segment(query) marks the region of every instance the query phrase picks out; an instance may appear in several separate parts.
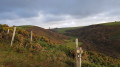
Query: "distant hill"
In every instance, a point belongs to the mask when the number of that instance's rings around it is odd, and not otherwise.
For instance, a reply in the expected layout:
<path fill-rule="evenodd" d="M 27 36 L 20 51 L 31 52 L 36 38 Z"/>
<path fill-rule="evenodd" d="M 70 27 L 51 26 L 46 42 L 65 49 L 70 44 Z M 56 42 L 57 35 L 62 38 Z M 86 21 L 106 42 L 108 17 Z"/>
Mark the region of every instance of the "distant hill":
<path fill-rule="evenodd" d="M 65 34 L 67 30 L 72 30 L 82 28 L 82 26 L 80 27 L 70 27 L 62 28 L 58 28 L 50 29 L 51 31 L 64 34 L 64 32 Z"/>
<path fill-rule="evenodd" d="M 111 57 L 120 59 L 120 22 L 109 22 L 111 23 L 107 23 L 95 25 L 88 26 L 76 29 L 71 30 L 67 30 L 64 34 L 68 36 L 77 37 L 79 38 L 79 41 L 83 42 L 83 45 L 82 46 L 84 50 L 90 51 L 94 51 L 98 52 L 103 53 L 108 56 L 112 56 Z"/>

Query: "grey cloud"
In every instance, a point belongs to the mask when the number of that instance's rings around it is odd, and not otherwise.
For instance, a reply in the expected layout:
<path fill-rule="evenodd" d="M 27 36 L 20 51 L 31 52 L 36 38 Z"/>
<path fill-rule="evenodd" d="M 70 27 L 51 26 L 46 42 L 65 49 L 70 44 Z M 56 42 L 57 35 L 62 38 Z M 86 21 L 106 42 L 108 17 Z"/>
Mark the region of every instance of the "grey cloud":
<path fill-rule="evenodd" d="M 105 10 L 108 7 L 105 7 L 107 3 L 109 7 L 110 5 L 108 1 L 109 0 L 91 0 L 93 1 L 89 0 L 1 0 L 0 3 L 0 7 L 1 5 L 0 9 L 1 9 L 0 11 L 5 12 L 13 12 L 19 10 L 18 12 L 18 16 L 23 15 L 24 18 L 24 14 L 28 13 L 30 13 L 26 15 L 25 18 L 28 15 L 29 18 L 29 14 L 32 13 L 34 13 L 34 10 L 36 10 L 36 14 L 40 11 L 42 11 L 49 14 L 49 13 L 52 14 L 56 14 L 54 15 L 61 14 L 69 14 L 75 16 L 86 16 L 95 14 Z M 116 3 L 114 4 L 113 2 L 113 6 L 117 4 Z M 20 10 L 21 12 L 19 15 Z M 25 11 L 22 11 L 23 10 Z M 31 15 L 30 16 L 31 18 Z"/>
<path fill-rule="evenodd" d="M 119 8 L 120 4 L 120 0 L 0 0 L 0 20 L 10 20 L 23 19 L 23 18 L 25 19 L 30 18 L 39 17 L 39 13 L 42 13 L 40 14 L 44 15 L 44 20 L 40 22 L 50 22 L 54 21 L 52 22 L 62 21 L 66 21 L 65 17 L 63 17 L 68 15 L 70 16 L 74 19 L 81 19 L 86 18 L 92 16 L 94 16 L 100 13 L 109 13 L 105 15 L 108 16 L 118 16 L 120 13 L 119 11 L 120 7 Z M 0 23 L 2 23 L 1 21 Z"/>

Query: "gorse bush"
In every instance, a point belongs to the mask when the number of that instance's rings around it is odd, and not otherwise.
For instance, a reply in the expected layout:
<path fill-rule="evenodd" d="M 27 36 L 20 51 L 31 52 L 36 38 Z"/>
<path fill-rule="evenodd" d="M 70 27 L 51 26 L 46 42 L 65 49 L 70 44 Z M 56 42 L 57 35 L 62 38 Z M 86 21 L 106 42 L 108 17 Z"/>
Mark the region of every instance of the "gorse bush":
<path fill-rule="evenodd" d="M 118 66 L 120 64 L 120 60 L 119 59 L 115 59 L 111 57 L 105 55 L 101 53 L 93 51 L 85 51 L 83 55 L 83 61 L 84 59 L 87 60 L 83 62 L 85 63 L 83 64 L 90 66 L 88 65 L 92 65 L 92 64 L 96 66 L 97 65 L 101 66 L 102 67 L 110 67 L 111 65 L 116 66 L 114 65 Z M 90 62 L 88 62 L 86 63 L 86 61 L 88 61 Z"/>

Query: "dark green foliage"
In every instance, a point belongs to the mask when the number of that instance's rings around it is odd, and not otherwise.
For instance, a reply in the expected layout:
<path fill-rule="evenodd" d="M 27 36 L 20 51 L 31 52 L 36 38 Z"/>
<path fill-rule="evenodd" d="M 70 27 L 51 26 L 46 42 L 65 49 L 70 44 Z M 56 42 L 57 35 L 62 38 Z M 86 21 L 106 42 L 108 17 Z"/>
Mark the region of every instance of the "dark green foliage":
<path fill-rule="evenodd" d="M 87 63 L 82 63 L 82 67 L 106 67 L 99 64 L 95 64 L 86 62 Z"/>
<path fill-rule="evenodd" d="M 120 67 L 120 66 L 113 64 L 112 64 L 107 67 Z"/>
<path fill-rule="evenodd" d="M 50 44 L 43 41 L 39 41 L 38 43 L 43 47 L 44 47 L 49 50 L 50 49 L 52 49 L 56 47 L 55 45 Z"/>
<path fill-rule="evenodd" d="M 86 52 L 88 56 L 87 55 L 88 60 L 92 63 L 95 63 L 96 65 L 101 64 L 99 65 L 109 66 L 111 64 L 115 64 L 116 65 L 120 64 L 120 60 L 118 59 L 113 58 L 105 55 L 101 53 L 92 51 L 88 51 Z"/>

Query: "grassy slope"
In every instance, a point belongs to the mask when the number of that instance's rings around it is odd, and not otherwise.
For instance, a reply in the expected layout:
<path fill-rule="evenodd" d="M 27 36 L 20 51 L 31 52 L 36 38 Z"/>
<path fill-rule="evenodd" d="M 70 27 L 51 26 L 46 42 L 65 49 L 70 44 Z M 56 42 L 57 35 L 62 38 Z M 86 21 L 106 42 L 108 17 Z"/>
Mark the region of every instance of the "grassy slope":
<path fill-rule="evenodd" d="M 119 29 L 115 29 L 117 30 L 112 31 L 114 35 L 112 36 L 111 37 L 112 40 L 116 40 L 120 39 L 120 34 L 119 27 L 117 28 Z M 105 23 L 101 25 L 109 26 L 120 26 L 120 22 L 109 22 L 111 23 Z"/>
<path fill-rule="evenodd" d="M 6 25 L 0 25 L 0 67 L 73 67 L 74 65 L 74 58 L 72 57 L 74 54 L 74 47 L 70 48 L 69 46 L 74 46 L 73 42 L 71 40 L 71 44 L 67 42 L 68 40 L 66 42 L 67 45 L 65 45 L 65 43 L 60 45 L 51 43 L 50 44 L 49 40 L 43 37 L 38 36 L 34 34 L 33 37 L 33 43 L 30 43 L 29 39 L 30 35 L 30 33 L 23 28 L 17 28 L 15 39 L 13 46 L 14 47 L 10 47 L 10 42 L 13 30 L 13 27 L 9 27 Z M 6 34 L 8 28 L 10 29 L 10 33 L 8 34 Z"/>
<path fill-rule="evenodd" d="M 110 23 L 105 23 L 102 25 L 111 26 L 116 25 L 114 26 L 119 25 L 120 25 L 120 22 L 108 22 Z"/>
<path fill-rule="evenodd" d="M 72 30 L 77 29 L 82 27 L 69 27 L 67 28 L 58 28 L 52 29 L 52 31 L 56 31 L 56 32 L 64 34 L 62 33 L 64 33 L 68 30 Z"/>
<path fill-rule="evenodd" d="M 4 44 L 0 44 L 0 67 L 57 67 L 55 66 L 60 67 L 71 67 L 69 66 L 73 67 L 74 62 L 73 58 L 70 58 L 68 54 L 69 52 L 69 48 L 68 48 L 65 46 L 57 46 L 59 45 L 48 46 L 48 44 L 44 45 L 46 44 L 42 44 L 42 45 L 39 51 L 37 51 L 33 49 L 28 49 L 20 47 L 21 48 L 13 47 L 8 46 L 10 45 Z M 16 45 L 18 44 L 13 44 Z"/>
<path fill-rule="evenodd" d="M 63 34 L 66 33 L 68 30 L 75 30 L 75 29 L 79 29 L 83 27 L 68 27 L 68 28 L 55 28 L 55 29 L 52 29 L 54 31 L 59 33 L 61 33 Z M 116 25 L 120 25 L 120 22 L 109 22 L 109 23 L 103 23 L 102 25 L 111 26 L 115 25 L 116 26 Z M 101 25 L 101 24 L 100 24 Z"/>

